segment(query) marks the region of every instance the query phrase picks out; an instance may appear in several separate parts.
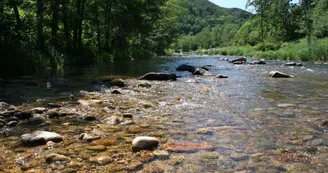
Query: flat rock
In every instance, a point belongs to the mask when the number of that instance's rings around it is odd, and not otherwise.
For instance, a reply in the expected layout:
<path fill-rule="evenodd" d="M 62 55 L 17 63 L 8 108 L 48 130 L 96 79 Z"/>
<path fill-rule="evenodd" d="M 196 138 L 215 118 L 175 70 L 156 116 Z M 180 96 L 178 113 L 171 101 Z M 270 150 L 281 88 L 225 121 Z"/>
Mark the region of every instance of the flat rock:
<path fill-rule="evenodd" d="M 238 58 L 231 61 L 229 62 L 236 64 L 245 64 L 247 61 L 248 60 L 244 57 L 240 57 L 242 58 Z"/>
<path fill-rule="evenodd" d="M 15 110 L 16 110 L 18 109 L 14 106 L 4 102 L 0 102 L 0 111 Z"/>
<path fill-rule="evenodd" d="M 165 81 L 171 81 L 169 80 L 176 81 L 177 79 L 177 75 L 172 73 L 173 74 L 158 73 L 150 72 L 139 78 L 139 80 L 150 80 Z"/>
<path fill-rule="evenodd" d="M 25 134 L 21 136 L 21 140 L 23 144 L 28 145 L 33 145 L 31 146 L 39 145 L 43 145 L 47 143 L 48 141 L 59 142 L 63 141 L 63 137 L 58 134 L 53 132 L 43 131 L 37 131 L 30 134 Z"/>
<path fill-rule="evenodd" d="M 110 163 L 114 160 L 110 157 L 108 156 L 97 156 L 95 157 L 91 157 L 89 160 L 89 162 L 94 163 L 101 165 L 105 165 Z"/>
<path fill-rule="evenodd" d="M 272 77 L 275 78 L 292 78 L 293 76 L 285 74 L 281 72 L 277 71 L 272 71 L 268 74 Z"/>
<path fill-rule="evenodd" d="M 58 154 L 54 153 L 52 153 L 46 156 L 46 162 L 48 163 L 55 162 L 59 162 L 57 161 L 62 162 L 66 162 L 70 161 L 70 158 L 63 155 Z"/>
<path fill-rule="evenodd" d="M 136 152 L 136 151 L 145 150 L 149 150 L 153 149 L 157 147 L 159 143 L 158 139 L 154 138 L 155 137 L 144 136 L 140 136 L 135 138 L 134 138 L 132 142 L 132 150 Z"/>
<path fill-rule="evenodd" d="M 264 60 L 260 59 L 262 60 L 256 60 L 249 63 L 249 64 L 253 65 L 258 64 L 260 65 L 267 64 Z"/>

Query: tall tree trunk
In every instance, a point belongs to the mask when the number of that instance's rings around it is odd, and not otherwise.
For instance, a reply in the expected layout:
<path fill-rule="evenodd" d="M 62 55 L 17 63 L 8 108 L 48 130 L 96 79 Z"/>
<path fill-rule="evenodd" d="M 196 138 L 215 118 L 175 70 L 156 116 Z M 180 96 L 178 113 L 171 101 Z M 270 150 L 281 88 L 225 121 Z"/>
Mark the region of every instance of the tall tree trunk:
<path fill-rule="evenodd" d="M 73 36 L 74 47 L 76 48 L 78 44 L 77 45 L 78 39 L 77 41 L 78 37 L 78 29 L 80 18 L 80 12 L 81 4 L 81 0 L 76 0 L 76 13 L 74 25 Z"/>
<path fill-rule="evenodd" d="M 111 51 L 110 50 L 110 46 L 109 42 L 111 33 L 110 30 L 111 32 L 111 21 L 112 13 L 111 15 L 112 5 L 112 1 L 110 1 L 106 3 L 105 12 L 106 10 L 105 17 L 106 28 L 105 31 L 105 43 L 104 47 L 107 52 Z"/>
<path fill-rule="evenodd" d="M 97 38 L 98 46 L 97 44 L 98 48 L 98 54 L 101 54 L 101 32 L 100 28 L 99 13 L 99 7 L 97 3 L 96 5 L 96 17 L 95 21 L 96 19 L 97 33 Z"/>
<path fill-rule="evenodd" d="M 40 50 L 44 50 L 44 39 L 43 24 L 44 18 L 43 14 L 44 10 L 44 4 L 43 0 L 37 0 L 37 48 Z"/>
<path fill-rule="evenodd" d="M 80 18 L 78 26 L 78 48 L 82 48 L 82 37 L 83 29 L 82 25 L 83 27 L 84 14 L 85 4 L 85 0 L 82 0 L 80 12 Z"/>
<path fill-rule="evenodd" d="M 67 0 L 63 0 L 62 3 L 63 7 L 62 14 L 63 12 L 63 17 L 62 21 L 64 26 L 64 34 L 66 46 L 67 51 L 71 48 L 70 37 L 70 31 L 68 21 L 68 10 L 67 5 L 69 4 L 65 1 Z"/>
<path fill-rule="evenodd" d="M 20 31 L 21 21 L 20 16 L 17 5 L 15 2 L 12 4 L 12 7 L 15 15 L 16 23 L 16 34 L 19 39 L 21 39 Z"/>
<path fill-rule="evenodd" d="M 58 20 L 59 8 L 60 0 L 52 0 L 52 28 L 51 26 L 52 32 L 52 43 L 53 45 L 57 45 L 57 38 L 58 24 Z"/>

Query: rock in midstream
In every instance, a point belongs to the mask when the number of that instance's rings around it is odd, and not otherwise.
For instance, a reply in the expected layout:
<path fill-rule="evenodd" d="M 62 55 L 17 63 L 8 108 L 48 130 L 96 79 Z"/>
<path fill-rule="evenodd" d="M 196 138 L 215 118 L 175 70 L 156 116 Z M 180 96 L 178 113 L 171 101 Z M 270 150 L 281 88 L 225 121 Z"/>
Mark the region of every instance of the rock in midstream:
<path fill-rule="evenodd" d="M 302 64 L 300 63 L 292 62 L 288 62 L 290 63 L 285 63 L 284 66 L 302 66 Z"/>
<path fill-rule="evenodd" d="M 256 60 L 252 62 L 248 63 L 252 65 L 258 64 L 260 65 L 263 64 L 268 64 L 262 59 L 260 60 Z"/>
<path fill-rule="evenodd" d="M 63 141 L 63 137 L 58 134 L 53 132 L 43 131 L 37 131 L 30 134 L 25 134 L 21 136 L 21 140 L 24 145 L 32 145 L 30 146 L 42 145 L 46 144 L 48 141 L 59 142 Z"/>
<path fill-rule="evenodd" d="M 60 78 L 51 78 L 53 79 L 49 79 L 49 83 L 47 84 L 51 84 L 50 85 L 49 89 L 51 87 L 63 87 L 68 86 L 68 83 L 66 79 Z"/>
<path fill-rule="evenodd" d="M 272 71 L 268 74 L 272 77 L 275 78 L 292 78 L 293 76 L 285 74 L 281 72 L 277 71 Z"/>
<path fill-rule="evenodd" d="M 181 65 L 175 69 L 178 71 L 187 71 L 192 73 L 195 69 L 195 67 L 190 65 L 182 64 L 184 65 Z"/>
<path fill-rule="evenodd" d="M 202 68 L 195 68 L 194 72 L 193 70 L 193 75 L 197 75 L 208 76 L 215 76 L 216 74 L 209 72 L 206 70 Z"/>
<path fill-rule="evenodd" d="M 233 63 L 239 64 L 237 63 L 243 64 L 247 62 L 247 59 L 244 57 L 240 57 L 242 58 L 238 58 L 228 62 Z"/>
<path fill-rule="evenodd" d="M 173 74 L 158 73 L 150 72 L 139 78 L 139 80 L 150 80 L 165 81 L 170 81 L 168 80 L 176 81 L 177 79 L 177 75 L 172 73 Z"/>
<path fill-rule="evenodd" d="M 151 150 L 157 147 L 159 143 L 158 139 L 153 137 L 145 136 L 141 136 L 134 138 L 134 140 L 132 142 L 132 150 L 135 152 L 142 150 Z"/>
<path fill-rule="evenodd" d="M 228 78 L 228 76 L 223 74 L 220 74 L 216 75 L 216 78 Z"/>

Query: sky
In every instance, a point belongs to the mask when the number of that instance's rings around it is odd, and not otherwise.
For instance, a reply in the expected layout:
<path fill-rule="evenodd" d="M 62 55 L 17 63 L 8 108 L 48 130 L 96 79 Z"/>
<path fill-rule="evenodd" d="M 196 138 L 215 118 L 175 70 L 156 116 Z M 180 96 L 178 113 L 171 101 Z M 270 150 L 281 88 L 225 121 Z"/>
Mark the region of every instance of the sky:
<path fill-rule="evenodd" d="M 246 10 L 245 9 L 245 8 L 247 0 L 208 0 L 222 7 L 231 8 L 236 7 L 242 9 Z M 293 0 L 293 2 L 298 2 L 298 0 Z"/>
<path fill-rule="evenodd" d="M 245 9 L 246 4 L 247 0 L 208 0 L 222 7 L 230 8 L 235 7 L 242 9 Z"/>

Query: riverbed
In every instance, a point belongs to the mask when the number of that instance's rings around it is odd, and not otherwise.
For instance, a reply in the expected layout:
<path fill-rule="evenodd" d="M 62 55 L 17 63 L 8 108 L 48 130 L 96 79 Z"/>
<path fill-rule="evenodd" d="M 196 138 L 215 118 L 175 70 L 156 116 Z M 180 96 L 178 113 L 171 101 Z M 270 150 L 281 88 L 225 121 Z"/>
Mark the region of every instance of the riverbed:
<path fill-rule="evenodd" d="M 33 126 L 21 120 L 15 127 L 3 127 L 0 142 L 0 171 L 7 172 L 164 172 L 310 172 L 328 172 L 328 156 L 328 65 L 320 65 L 310 62 L 303 63 L 301 67 L 282 66 L 286 61 L 269 61 L 264 65 L 235 65 L 225 61 L 219 61 L 219 56 L 185 56 L 187 57 L 165 58 L 140 62 L 124 63 L 101 67 L 91 67 L 80 69 L 68 69 L 64 72 L 52 74 L 38 74 L 17 78 L 0 87 L 0 100 L 15 106 L 23 112 L 36 107 L 47 107 L 48 103 L 55 103 L 57 107 L 50 107 L 40 114 L 46 121 L 41 124 Z M 31 133 L 36 130 L 51 131 L 60 134 L 65 139 L 59 143 L 36 146 L 26 146 L 21 143 L 21 135 Z M 156 151 L 148 151 L 132 152 L 131 143 L 136 136 L 151 136 L 159 139 L 159 145 Z M 178 72 L 174 69 L 182 64 L 197 66 L 209 65 L 209 72 L 228 75 L 228 79 L 221 79 L 214 76 L 195 76 L 188 72 Z M 140 81 L 136 78 L 150 71 L 177 74 L 177 81 L 145 81 Z M 50 77 L 61 77 L 67 79 L 68 87 L 46 88 L 46 80 Z M 294 76 L 294 78 L 277 79 L 269 77 L 269 71 L 280 71 Z M 121 88 L 109 87 L 107 82 L 115 78 L 121 78 L 127 86 Z M 65 156 L 65 160 L 49 162 L 45 161 L 48 155 L 53 153 Z M 79 140 L 83 133 L 97 137 L 89 141 Z M 107 123 L 108 117 L 117 116 L 120 122 L 115 124 Z M 107 155 L 109 161 L 104 164 L 93 160 Z M 58 112 L 60 116 L 54 118 L 49 116 L 49 112 Z M 89 122 L 88 117 L 96 119 Z M 231 60 L 236 57 L 227 57 Z"/>

